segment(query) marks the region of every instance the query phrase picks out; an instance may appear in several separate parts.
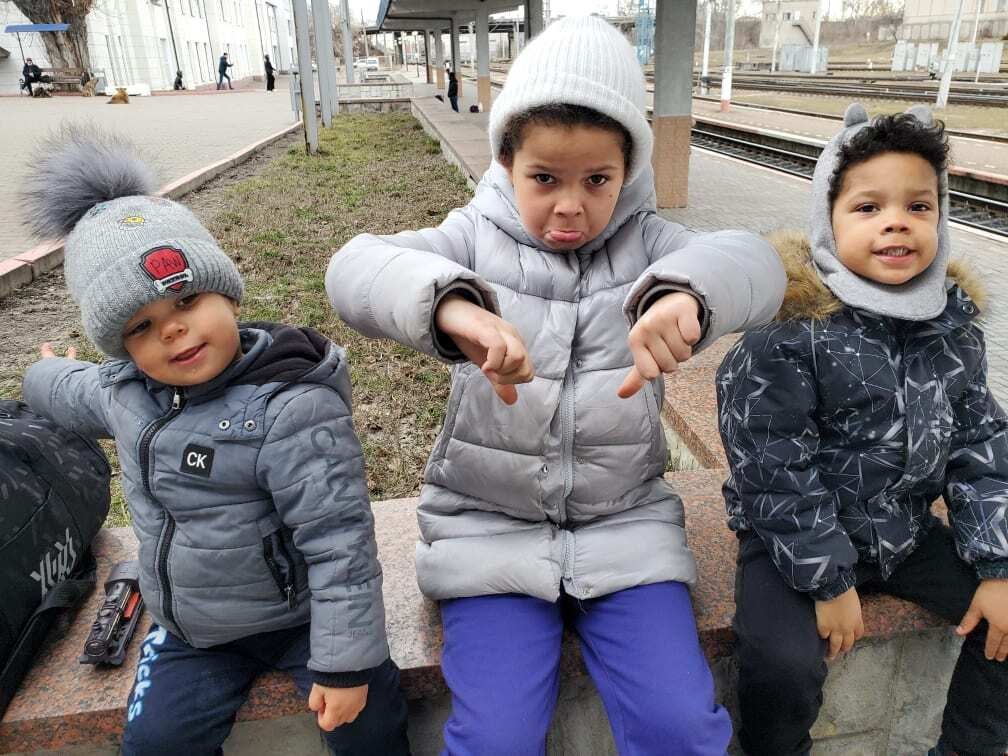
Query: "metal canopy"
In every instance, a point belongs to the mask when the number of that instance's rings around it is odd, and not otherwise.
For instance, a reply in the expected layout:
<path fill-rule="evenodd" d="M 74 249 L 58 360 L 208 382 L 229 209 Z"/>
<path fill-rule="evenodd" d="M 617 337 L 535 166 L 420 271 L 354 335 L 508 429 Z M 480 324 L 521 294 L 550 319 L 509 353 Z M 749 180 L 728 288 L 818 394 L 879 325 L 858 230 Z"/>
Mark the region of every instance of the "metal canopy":
<path fill-rule="evenodd" d="M 442 24 L 446 27 L 455 14 L 475 14 L 477 10 L 485 10 L 491 14 L 519 8 L 523 5 L 523 0 L 381 0 L 375 26 L 380 31 L 398 31 L 410 29 L 435 28 Z"/>
<path fill-rule="evenodd" d="M 69 29 L 69 24 L 65 23 L 58 23 L 56 24 L 24 24 L 10 25 L 6 26 L 4 31 L 8 33 L 54 32 L 65 31 Z"/>

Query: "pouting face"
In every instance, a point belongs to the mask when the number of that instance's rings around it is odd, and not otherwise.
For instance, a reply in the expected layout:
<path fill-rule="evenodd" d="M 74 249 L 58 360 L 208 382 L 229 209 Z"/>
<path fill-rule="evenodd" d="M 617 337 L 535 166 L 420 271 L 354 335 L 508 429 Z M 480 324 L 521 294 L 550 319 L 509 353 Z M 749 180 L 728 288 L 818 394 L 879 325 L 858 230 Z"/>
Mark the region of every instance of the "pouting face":
<path fill-rule="evenodd" d="M 524 127 L 520 146 L 515 152 L 508 170 L 514 188 L 518 210 L 525 228 L 549 249 L 562 251 L 578 249 L 599 235 L 606 227 L 612 217 L 625 177 L 624 153 L 621 135 L 607 129 L 591 126 L 552 126 L 532 123 Z"/>
<path fill-rule="evenodd" d="M 159 299 L 139 310 L 127 323 L 123 330 L 123 345 L 141 371 L 158 382 L 173 386 L 192 386 L 210 381 L 226 369 L 240 353 L 240 340 L 236 319 L 239 309 L 237 303 L 218 293 L 204 292 Z"/>
<path fill-rule="evenodd" d="M 927 269 L 937 256 L 939 216 L 938 176 L 931 164 L 916 154 L 894 152 L 881 154 L 849 167 L 843 176 L 841 187 L 832 207 L 832 223 L 838 258 L 850 270 L 860 276 L 881 283 L 895 285 L 906 283 Z"/>

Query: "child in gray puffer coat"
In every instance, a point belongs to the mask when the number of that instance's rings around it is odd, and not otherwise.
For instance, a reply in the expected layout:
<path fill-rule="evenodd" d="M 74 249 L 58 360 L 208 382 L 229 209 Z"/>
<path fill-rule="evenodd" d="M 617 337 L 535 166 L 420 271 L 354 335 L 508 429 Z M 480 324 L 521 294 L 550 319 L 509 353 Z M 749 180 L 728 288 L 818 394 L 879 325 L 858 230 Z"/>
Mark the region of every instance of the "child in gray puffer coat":
<path fill-rule="evenodd" d="M 327 744 L 338 754 L 407 754 L 406 708 L 386 639 L 381 579 L 361 449 L 352 425 L 350 381 L 344 351 L 310 329 L 266 323 L 236 323 L 244 283 L 235 265 L 196 218 L 182 205 L 154 196 L 150 171 L 123 145 L 71 127 L 46 147 L 25 192 L 36 230 L 44 238 L 66 235 L 64 265 L 69 293 L 79 305 L 85 333 L 112 360 L 97 364 L 56 357 L 50 346 L 24 376 L 24 397 L 35 411 L 85 436 L 115 438 L 124 491 L 139 544 L 140 591 L 155 622 L 145 640 L 128 706 L 122 749 L 125 754 L 217 754 L 256 675 L 271 668 L 288 672 L 316 714 Z"/>
<path fill-rule="evenodd" d="M 828 660 L 848 651 L 864 632 L 860 595 L 878 591 L 910 600 L 944 617 L 965 639 L 949 688 L 936 754 L 1001 755 L 1008 744 L 1008 419 L 988 387 L 984 334 L 977 320 L 986 303 L 978 280 L 949 258 L 947 140 L 925 107 L 870 121 L 861 105 L 849 107 L 843 127 L 820 155 L 812 185 L 810 237 L 784 233 L 775 240 L 790 276 L 787 296 L 775 323 L 749 333 L 729 352 L 718 372 L 719 426 L 732 473 L 724 488 L 730 527 L 739 534 L 735 628 L 739 665 L 740 743 L 747 754 L 782 756 L 807 753 L 812 745 L 809 730 L 819 713 Z M 950 528 L 932 514 L 932 503 L 941 496 L 947 504 Z"/>
<path fill-rule="evenodd" d="M 732 733 L 727 712 L 715 702 L 711 676 L 699 645 L 687 587 L 696 579 L 695 561 L 685 541 L 683 504 L 664 478 L 667 452 L 661 421 L 663 374 L 724 333 L 766 323 L 780 304 L 785 278 L 776 254 L 759 236 L 738 232 L 697 234 L 656 214 L 651 129 L 644 115 L 644 78 L 633 50 L 618 31 L 597 17 L 572 17 L 553 23 L 518 56 L 489 116 L 494 161 L 468 206 L 454 211 L 437 227 L 385 236 L 360 235 L 332 257 L 325 283 L 334 307 L 347 323 L 369 336 L 388 337 L 454 365 L 448 411 L 425 472 L 418 513 L 417 578 L 424 594 L 441 602 L 444 637 L 442 668 L 454 700 L 444 737 L 447 754 L 541 754 L 556 701 L 562 632 L 566 623 L 582 639 L 582 654 L 602 697 L 621 754 L 723 754 Z"/>

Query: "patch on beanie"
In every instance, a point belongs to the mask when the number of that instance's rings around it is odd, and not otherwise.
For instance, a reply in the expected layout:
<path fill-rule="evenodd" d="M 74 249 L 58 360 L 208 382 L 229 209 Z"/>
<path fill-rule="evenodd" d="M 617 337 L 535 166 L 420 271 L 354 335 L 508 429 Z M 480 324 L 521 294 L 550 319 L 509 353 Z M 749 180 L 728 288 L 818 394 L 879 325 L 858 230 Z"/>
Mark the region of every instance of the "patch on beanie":
<path fill-rule="evenodd" d="M 140 263 L 141 267 L 153 283 L 159 294 L 163 295 L 170 291 L 177 292 L 181 291 L 185 283 L 194 281 L 194 275 L 184 254 L 180 249 L 168 246 L 160 246 L 147 251 L 142 255 Z"/>
<path fill-rule="evenodd" d="M 118 225 L 122 228 L 127 229 L 137 228 L 145 224 L 146 220 L 142 215 L 132 215 L 121 219 L 118 221 Z"/>

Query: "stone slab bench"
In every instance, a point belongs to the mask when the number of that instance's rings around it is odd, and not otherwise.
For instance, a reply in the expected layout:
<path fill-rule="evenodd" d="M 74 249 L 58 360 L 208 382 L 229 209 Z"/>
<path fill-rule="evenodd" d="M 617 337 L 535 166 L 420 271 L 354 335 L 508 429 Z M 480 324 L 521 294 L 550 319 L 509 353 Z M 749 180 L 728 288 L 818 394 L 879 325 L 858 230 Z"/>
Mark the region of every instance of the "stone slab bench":
<path fill-rule="evenodd" d="M 100 599 L 97 590 L 72 620 L 56 627 L 0 723 L 0 753 L 58 750 L 84 746 L 113 746 L 119 739 L 139 646 L 150 619 L 146 614 L 132 642 L 127 659 L 121 668 L 96 669 L 76 662 Z M 441 628 L 436 606 L 422 597 L 415 583 L 413 557 L 417 532 L 414 498 L 376 502 L 374 506 L 392 656 L 402 670 L 402 682 L 407 697 L 415 702 L 445 699 L 446 690 L 440 671 Z M 724 528 L 719 487 L 724 475 L 721 471 L 702 471 L 670 475 L 686 503 L 688 536 L 699 562 L 700 580 L 694 599 L 700 638 L 711 662 L 730 656 L 732 645 L 731 619 L 733 611 L 734 537 Z M 238 715 L 239 723 L 282 718 L 305 713 L 304 703 L 288 679 L 278 673 L 260 677 Z M 926 612 L 894 599 L 870 596 L 864 601 L 867 636 L 881 639 L 934 626 L 940 622 Z M 94 545 L 101 579 L 114 562 L 135 557 L 136 541 L 130 528 L 103 529 Z M 585 679 L 575 642 L 568 639 L 563 666 L 565 687 Z"/>

